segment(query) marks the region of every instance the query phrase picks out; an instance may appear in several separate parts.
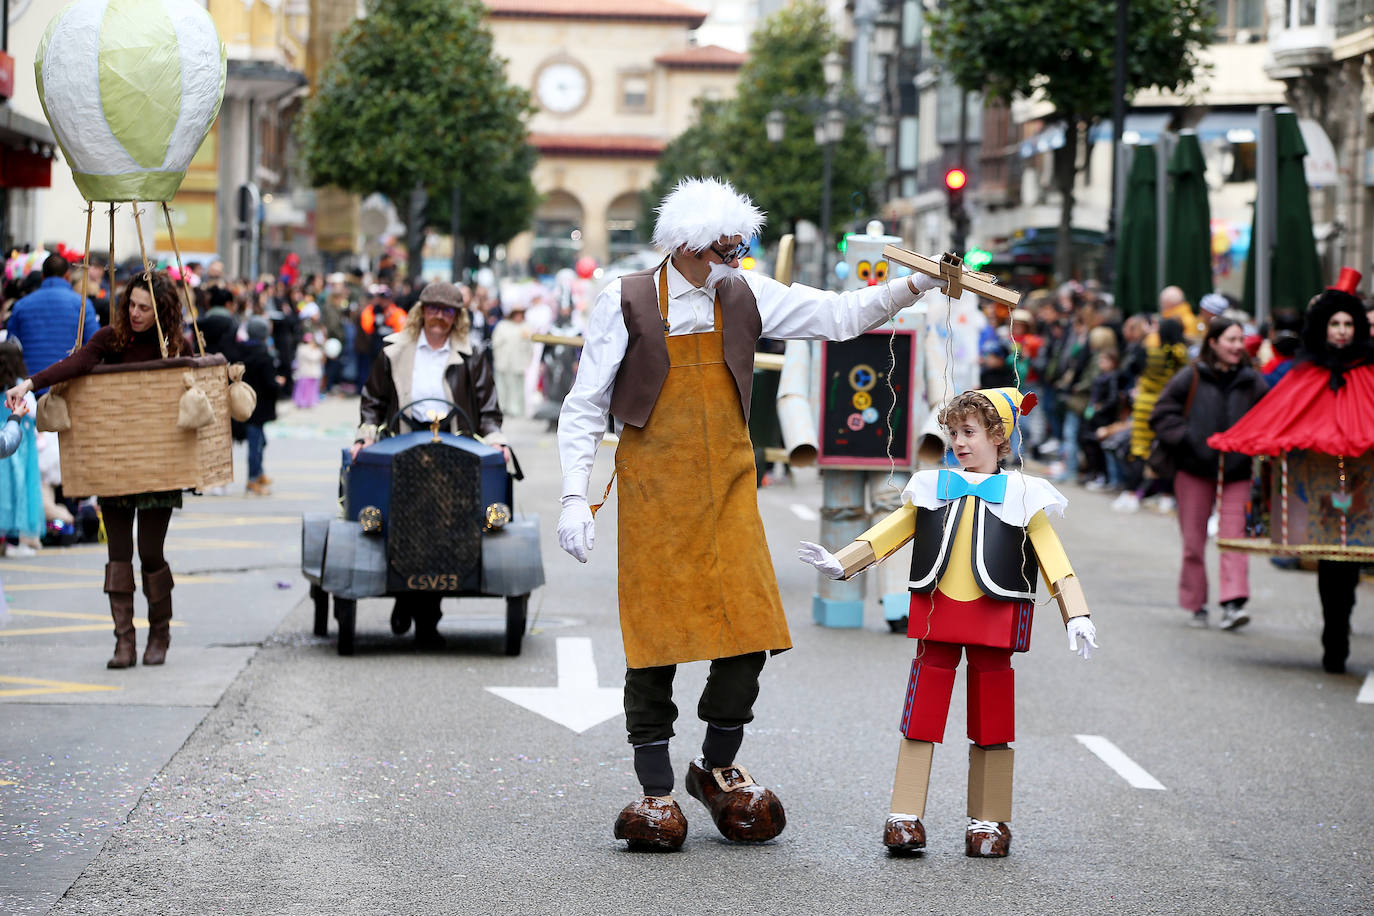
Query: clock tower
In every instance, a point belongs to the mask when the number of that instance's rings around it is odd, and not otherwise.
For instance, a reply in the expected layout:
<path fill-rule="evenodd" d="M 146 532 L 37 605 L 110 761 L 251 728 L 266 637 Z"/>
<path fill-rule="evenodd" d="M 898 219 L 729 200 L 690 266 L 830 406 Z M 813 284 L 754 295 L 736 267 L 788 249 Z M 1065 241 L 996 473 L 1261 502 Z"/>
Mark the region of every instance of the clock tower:
<path fill-rule="evenodd" d="M 487 0 L 496 54 L 506 60 L 509 81 L 528 88 L 535 104 L 529 141 L 541 154 L 532 177 L 542 199 L 531 232 L 520 235 L 507 246 L 509 260 L 528 262 L 532 273 L 553 272 L 587 255 L 603 266 L 622 256 L 649 248 L 650 227 L 642 224 L 641 194 L 653 179 L 655 162 L 667 143 L 692 123 L 695 99 L 732 97 L 743 54 L 714 46 L 696 46 L 694 36 L 707 14 L 676 0 Z"/>

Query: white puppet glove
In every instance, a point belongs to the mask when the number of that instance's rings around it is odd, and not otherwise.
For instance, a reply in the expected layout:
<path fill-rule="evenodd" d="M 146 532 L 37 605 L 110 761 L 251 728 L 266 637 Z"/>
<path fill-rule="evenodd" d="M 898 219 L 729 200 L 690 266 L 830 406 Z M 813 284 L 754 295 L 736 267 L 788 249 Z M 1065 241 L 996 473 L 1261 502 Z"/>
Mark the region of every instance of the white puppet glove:
<path fill-rule="evenodd" d="M 557 532 L 560 547 L 580 562 L 585 564 L 594 545 L 594 519 L 587 500 L 584 496 L 569 495 L 562 497 L 563 508 L 557 526 Z"/>
<path fill-rule="evenodd" d="M 818 544 L 802 541 L 797 552 L 798 559 L 813 566 L 823 574 L 832 579 L 841 579 L 844 573 L 844 567 L 836 556 Z"/>
<path fill-rule="evenodd" d="M 1098 648 L 1095 638 L 1095 626 L 1087 616 L 1079 616 L 1069 619 L 1067 626 L 1067 632 L 1070 652 L 1077 652 L 1083 659 L 1090 659 L 1092 655 L 1092 649 Z M 1083 641 L 1080 648 L 1078 641 L 1081 637 Z"/>
<path fill-rule="evenodd" d="M 934 289 L 939 289 L 944 288 L 946 281 L 940 278 L 935 277 L 919 272 L 915 272 L 909 277 L 918 294 Z"/>

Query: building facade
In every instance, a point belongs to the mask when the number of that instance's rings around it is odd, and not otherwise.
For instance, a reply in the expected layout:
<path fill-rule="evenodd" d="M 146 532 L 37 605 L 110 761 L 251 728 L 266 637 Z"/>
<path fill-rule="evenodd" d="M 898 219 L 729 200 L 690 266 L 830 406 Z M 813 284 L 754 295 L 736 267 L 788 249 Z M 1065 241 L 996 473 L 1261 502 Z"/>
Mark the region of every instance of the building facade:
<path fill-rule="evenodd" d="M 530 121 L 530 141 L 540 153 L 532 178 L 542 198 L 531 229 L 507 245 L 508 262 L 540 273 L 567 267 L 586 255 L 603 264 L 647 246 L 651 227 L 644 225 L 642 195 L 654 178 L 656 160 L 669 141 L 693 123 L 696 100 L 732 97 L 745 54 L 717 45 L 695 45 L 692 33 L 705 22 L 706 13 L 668 0 L 487 0 L 496 53 L 506 60 L 508 80 L 531 91 L 537 110 Z"/>
<path fill-rule="evenodd" d="M 1341 265 L 1351 266 L 1368 275 L 1374 268 L 1374 3 L 1369 0 L 1267 0 L 1269 58 L 1264 66 L 1268 75 L 1284 84 L 1286 100 L 1300 116 L 1323 124 L 1332 141 L 1334 166 L 1340 180 L 1314 194 L 1313 212 L 1327 276 L 1334 280 Z"/>
<path fill-rule="evenodd" d="M 1301 2 L 1297 0 L 1220 0 L 1216 38 L 1201 54 L 1209 68 L 1185 97 L 1145 90 L 1128 101 L 1122 175 L 1135 145 L 1151 143 L 1166 157 L 1179 130 L 1195 130 L 1203 147 L 1210 193 L 1216 286 L 1226 292 L 1240 293 L 1255 196 L 1257 108 L 1292 104 L 1298 111 L 1309 152 L 1307 167 L 1319 237 L 1331 251 L 1359 243 L 1367 260 L 1374 212 L 1367 187 L 1345 178 L 1360 175 L 1365 156 L 1357 136 L 1368 136 L 1374 90 L 1368 89 L 1371 66 L 1348 60 L 1374 49 L 1374 30 L 1365 25 L 1366 50 L 1357 53 L 1356 6 L 1374 10 L 1374 0 Z M 1052 109 L 1039 99 L 1016 99 L 1011 105 L 991 104 L 952 85 L 930 52 L 921 0 L 888 0 L 885 11 L 900 16 L 900 40 L 884 77 L 884 103 L 897 119 L 897 138 L 889 160 L 888 202 L 882 214 L 890 227 L 920 251 L 948 249 L 955 228 L 946 207 L 945 172 L 957 164 L 969 173 L 965 202 L 970 216 L 966 247 L 994 253 L 992 269 L 1026 287 L 1057 281 L 1050 269 L 1058 229 L 1061 198 L 1053 183 L 1053 154 L 1065 144 L 1065 130 L 1052 122 Z M 1080 279 L 1101 274 L 1112 199 L 1111 122 L 1100 122 L 1080 137 L 1072 223 Z M 1302 17 L 1329 17 L 1327 32 L 1314 32 Z M 1312 53 L 1312 42 L 1325 35 L 1327 54 Z M 1354 31 L 1338 41 L 1338 20 Z M 960 105 L 966 106 L 961 132 Z"/>

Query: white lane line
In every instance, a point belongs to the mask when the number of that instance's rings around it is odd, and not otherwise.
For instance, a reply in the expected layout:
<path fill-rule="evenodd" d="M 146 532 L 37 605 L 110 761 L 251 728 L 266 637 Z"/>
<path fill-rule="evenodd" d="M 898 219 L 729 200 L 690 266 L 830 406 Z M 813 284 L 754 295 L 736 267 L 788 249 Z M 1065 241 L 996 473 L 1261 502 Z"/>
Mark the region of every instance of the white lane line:
<path fill-rule="evenodd" d="M 792 512 L 801 519 L 808 522 L 819 520 L 819 515 L 816 510 L 803 504 L 792 504 L 790 507 Z"/>
<path fill-rule="evenodd" d="M 1374 671 L 1370 671 L 1367 675 L 1365 680 L 1357 696 L 1356 701 L 1358 703 L 1374 704 Z"/>
<path fill-rule="evenodd" d="M 1116 772 L 1133 787 L 1141 789 L 1163 790 L 1166 788 L 1105 737 L 1092 735 L 1074 735 L 1076 739 Z"/>

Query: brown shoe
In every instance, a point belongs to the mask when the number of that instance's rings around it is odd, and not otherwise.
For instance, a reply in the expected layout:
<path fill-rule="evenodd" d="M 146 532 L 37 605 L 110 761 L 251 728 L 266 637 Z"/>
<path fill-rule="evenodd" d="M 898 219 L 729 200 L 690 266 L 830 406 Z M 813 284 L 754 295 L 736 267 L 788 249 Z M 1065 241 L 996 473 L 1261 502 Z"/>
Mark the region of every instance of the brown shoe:
<path fill-rule="evenodd" d="M 755 783 L 746 771 L 738 765 L 707 770 L 701 757 L 690 763 L 685 782 L 688 793 L 705 805 L 711 813 L 714 822 L 721 834 L 733 842 L 763 842 L 772 839 L 781 833 L 787 823 L 783 806 L 772 791 Z"/>
<path fill-rule="evenodd" d="M 1008 823 L 986 821 L 971 818 L 966 834 L 965 856 L 987 858 L 1004 857 L 1008 855 L 1011 841 L 1011 831 Z"/>
<path fill-rule="evenodd" d="M 614 838 L 628 840 L 628 849 L 636 851 L 671 851 L 679 849 L 684 843 L 687 830 L 687 822 L 676 801 L 670 796 L 645 796 L 627 805 L 620 813 L 614 827 Z"/>
<path fill-rule="evenodd" d="M 926 833 L 924 827 L 919 819 L 908 815 L 892 814 L 887 819 L 884 830 L 883 842 L 891 854 L 906 855 L 923 853 L 926 845 Z"/>

